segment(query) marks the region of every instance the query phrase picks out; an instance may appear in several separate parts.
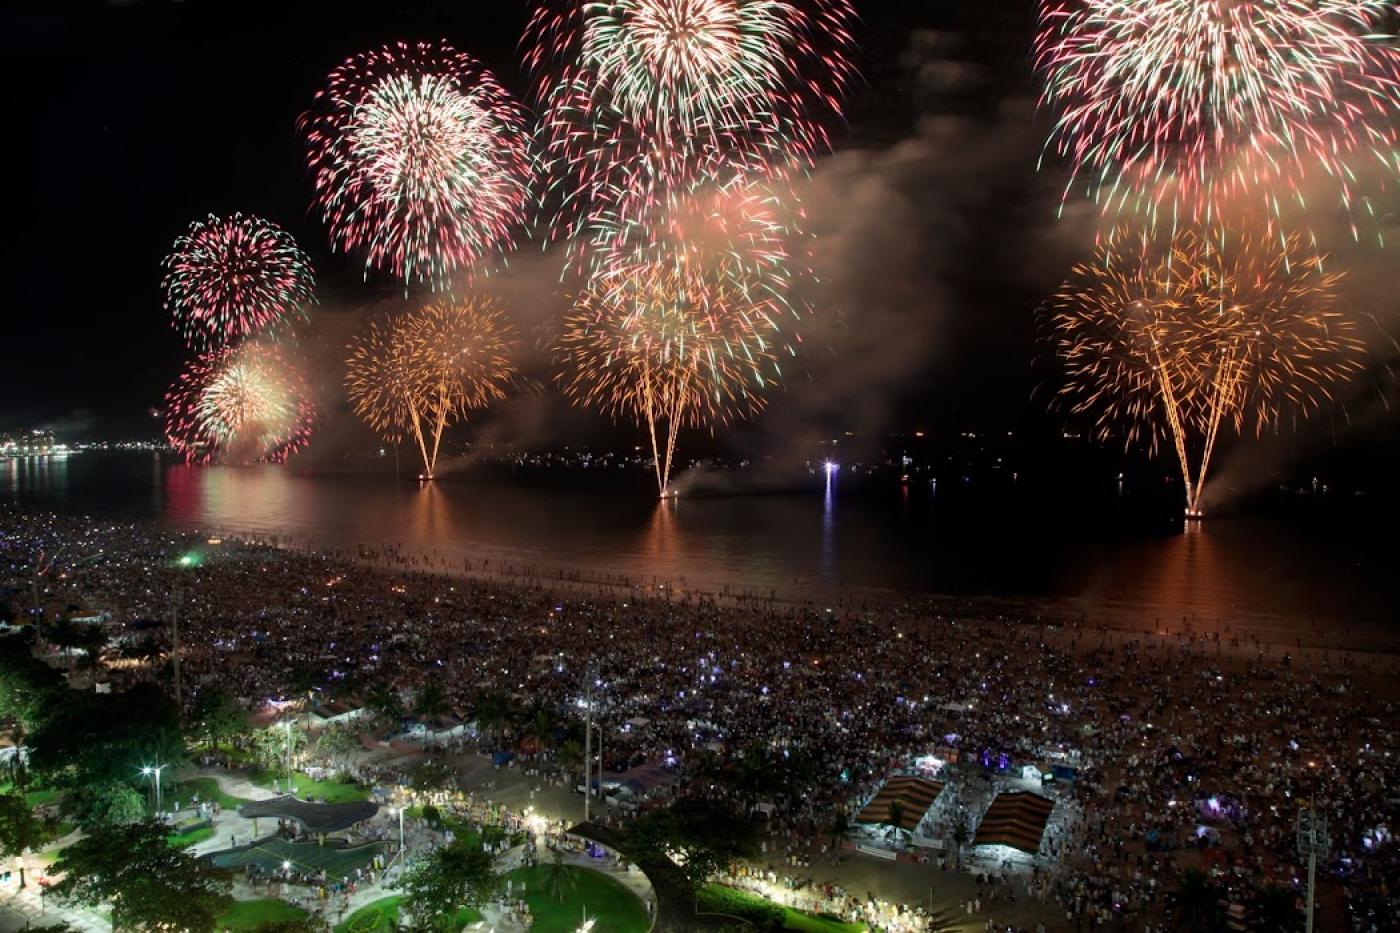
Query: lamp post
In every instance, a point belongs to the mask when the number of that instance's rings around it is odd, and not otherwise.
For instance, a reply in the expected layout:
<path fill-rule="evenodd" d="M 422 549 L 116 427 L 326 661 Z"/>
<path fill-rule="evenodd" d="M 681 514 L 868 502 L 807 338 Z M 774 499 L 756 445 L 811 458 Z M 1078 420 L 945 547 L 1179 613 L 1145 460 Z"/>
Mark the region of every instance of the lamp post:
<path fill-rule="evenodd" d="M 161 771 L 169 765 L 160 765 L 158 766 L 146 766 L 141 769 L 141 774 L 149 778 L 153 777 L 154 781 L 155 795 L 155 811 L 158 816 L 162 809 Z"/>
<path fill-rule="evenodd" d="M 283 721 L 282 725 L 285 732 L 285 745 L 284 743 L 287 791 L 288 795 L 293 794 L 293 788 L 291 758 L 291 729 L 293 724 L 292 720 L 288 719 Z"/>
<path fill-rule="evenodd" d="M 1305 926 L 1306 933 L 1312 933 L 1314 920 L 1315 880 L 1316 864 L 1319 856 L 1325 858 L 1330 850 L 1330 842 L 1326 817 L 1312 809 L 1303 809 L 1299 811 L 1297 823 L 1297 844 L 1299 855 L 1307 859 L 1308 867 L 1308 882 L 1306 903 Z"/>

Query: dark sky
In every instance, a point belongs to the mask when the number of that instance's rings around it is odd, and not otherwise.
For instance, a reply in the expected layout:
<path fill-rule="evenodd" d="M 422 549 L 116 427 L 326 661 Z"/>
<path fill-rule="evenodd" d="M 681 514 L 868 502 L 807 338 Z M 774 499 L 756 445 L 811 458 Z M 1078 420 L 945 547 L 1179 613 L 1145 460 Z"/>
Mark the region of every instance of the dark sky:
<path fill-rule="evenodd" d="M 328 252 L 324 229 L 308 209 L 310 190 L 293 126 L 328 70 L 353 53 L 396 39 L 446 39 L 484 60 L 515 92 L 526 91 L 516 46 L 529 8 L 522 2 L 335 0 L 331 2 L 164 2 L 59 3 L 7 2 L 2 29 L 12 153 L 9 332 L 20 352 L 6 354 L 10 389 L 0 406 L 0 428 L 42 423 L 93 424 L 100 435 L 148 429 L 147 416 L 178 369 L 184 351 L 160 304 L 160 260 L 189 222 L 210 213 L 256 213 L 287 227 L 314 259 L 323 305 L 367 298 L 355 260 Z M 966 34 L 959 51 L 996 80 L 977 93 L 948 95 L 933 106 L 972 113 L 992 107 L 999 93 L 1026 93 L 1030 77 L 1023 56 L 1029 36 L 1029 6 L 987 19 L 986 4 L 862 3 L 859 32 L 864 80 L 851 96 L 849 125 L 834 129 L 842 148 L 891 146 L 910 131 L 924 107 L 905 60 L 913 34 L 927 28 Z M 973 349 L 1003 357 L 1015 385 L 998 404 L 1023 402 L 1028 295 L 965 288 L 968 303 L 999 302 L 994 329 L 965 328 Z M 957 372 L 934 365 L 914 368 L 889 404 L 917 409 Z M 981 235 L 968 231 L 973 253 Z"/>
<path fill-rule="evenodd" d="M 161 261 L 173 239 L 206 213 L 253 212 L 286 227 L 312 257 L 324 310 L 362 307 L 395 291 L 389 282 L 363 284 L 357 260 L 327 251 L 325 229 L 309 211 L 310 187 L 294 125 L 329 70 L 354 53 L 392 41 L 443 39 L 480 58 L 523 98 L 526 89 L 517 48 L 529 5 L 523 0 L 222 0 L 73 2 L 9 0 L 0 15 L 10 140 L 6 392 L 0 400 L 0 430 L 47 423 L 101 437 L 155 435 L 149 412 L 177 372 L 185 352 L 160 303 Z M 1035 84 L 1028 60 L 1035 6 L 1031 1 L 858 0 L 861 83 L 851 95 L 847 125 L 833 128 L 838 151 L 817 166 L 808 195 L 826 301 L 842 311 L 812 324 L 811 364 L 756 423 L 736 429 L 733 436 L 780 435 L 806 424 L 863 429 L 1057 426 L 1036 386 L 1032 316 L 1035 306 L 1086 248 L 1071 220 L 1055 219 L 1061 176 L 1034 168 L 1045 126 L 1034 110 Z"/>

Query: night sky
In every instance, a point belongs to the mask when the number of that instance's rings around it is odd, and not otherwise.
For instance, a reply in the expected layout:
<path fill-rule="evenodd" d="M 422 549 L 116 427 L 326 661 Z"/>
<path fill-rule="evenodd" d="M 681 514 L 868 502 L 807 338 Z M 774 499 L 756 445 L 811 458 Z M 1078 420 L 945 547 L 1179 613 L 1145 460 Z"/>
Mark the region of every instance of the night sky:
<path fill-rule="evenodd" d="M 178 370 L 185 351 L 160 302 L 161 258 L 193 219 L 239 211 L 261 215 L 287 228 L 313 259 L 323 314 L 343 314 L 395 296 L 392 281 L 364 282 L 357 259 L 328 251 L 325 229 L 309 208 L 311 188 L 294 126 L 328 71 L 351 54 L 395 40 L 443 39 L 480 58 L 522 99 L 527 91 L 517 46 L 529 5 L 523 0 L 433 2 L 392 0 L 56 3 L 8 2 L 0 16 L 11 154 L 6 375 L 0 430 L 45 424 L 88 437 L 155 436 L 151 411 Z M 1035 81 L 1029 62 L 1034 3 L 858 2 L 861 83 L 851 94 L 846 125 L 832 128 L 837 151 L 816 167 L 808 194 L 823 284 L 807 345 L 810 363 L 758 421 L 731 432 L 736 439 L 790 432 L 796 424 L 857 430 L 999 428 L 1054 430 L 1063 420 L 1048 409 L 1036 360 L 1033 319 L 1036 306 L 1087 248 L 1082 216 L 1055 217 L 1063 175 L 1035 169 L 1046 118 L 1034 112 Z M 1368 412 L 1364 416 L 1393 441 L 1396 419 Z M 586 432 L 598 420 L 572 412 Z"/>

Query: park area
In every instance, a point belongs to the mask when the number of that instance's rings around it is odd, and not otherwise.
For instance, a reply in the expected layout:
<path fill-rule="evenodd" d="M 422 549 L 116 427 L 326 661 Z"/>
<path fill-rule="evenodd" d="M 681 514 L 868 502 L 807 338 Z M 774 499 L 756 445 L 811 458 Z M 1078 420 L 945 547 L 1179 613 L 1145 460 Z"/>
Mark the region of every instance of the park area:
<path fill-rule="evenodd" d="M 334 933 L 381 933 L 402 928 L 406 921 L 400 917 L 403 896 L 396 895 L 379 899 L 361 907 L 334 928 Z M 472 908 L 464 907 L 459 909 L 456 916 L 456 928 L 460 929 L 465 926 L 483 919 L 481 913 Z"/>
<path fill-rule="evenodd" d="M 511 871 L 504 876 L 512 885 L 511 897 L 526 901 L 533 919 L 531 933 L 571 933 L 579 928 L 585 917 L 596 921 L 595 928 L 613 933 L 646 933 L 651 923 L 642 902 L 618 882 L 599 872 L 573 866 L 538 865 Z"/>
<path fill-rule="evenodd" d="M 293 872 L 310 875 L 324 871 L 328 879 L 339 879 L 362 867 L 369 865 L 375 856 L 383 853 L 384 847 L 380 842 L 349 847 L 311 842 L 291 842 L 276 836 L 260 840 L 250 845 L 224 851 L 211 856 L 215 866 L 227 869 L 240 869 L 253 865 L 266 872 L 274 872 L 288 865 Z"/>

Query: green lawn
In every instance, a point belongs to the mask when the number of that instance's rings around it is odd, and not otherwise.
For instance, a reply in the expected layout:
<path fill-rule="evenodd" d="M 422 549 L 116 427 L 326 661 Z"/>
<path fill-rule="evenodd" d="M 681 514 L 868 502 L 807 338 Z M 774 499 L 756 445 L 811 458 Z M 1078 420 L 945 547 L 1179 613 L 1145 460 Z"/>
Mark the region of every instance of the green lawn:
<path fill-rule="evenodd" d="M 708 885 L 700 892 L 700 909 L 704 912 L 722 913 L 745 917 L 751 910 L 756 914 L 776 910 L 783 914 L 783 929 L 803 933 L 861 933 L 867 929 L 863 924 L 832 920 L 779 905 L 756 894 L 719 885 Z"/>
<path fill-rule="evenodd" d="M 650 925 L 644 904 L 618 882 L 599 872 L 573 866 L 565 866 L 564 901 L 556 900 L 550 889 L 551 865 L 538 865 L 530 868 L 517 869 L 504 876 L 514 883 L 514 896 L 519 897 L 522 883 L 525 891 L 523 896 L 533 915 L 532 933 L 572 933 L 582 922 L 585 909 L 589 918 L 596 920 L 595 929 L 600 933 L 645 933 Z"/>
<path fill-rule="evenodd" d="M 173 847 L 183 848 L 195 845 L 214 836 L 216 831 L 210 826 L 203 826 L 169 836 L 166 842 Z"/>
<path fill-rule="evenodd" d="M 352 913 L 341 923 L 335 926 L 334 933 L 383 933 L 393 928 L 398 921 L 403 895 L 395 895 L 371 902 Z M 456 917 L 458 929 L 483 919 L 482 915 L 473 908 L 463 907 L 458 912 Z"/>
<path fill-rule="evenodd" d="M 217 920 L 217 928 L 221 930 L 250 931 L 265 923 L 293 921 L 304 919 L 309 916 L 306 911 L 276 899 L 264 899 L 251 901 L 237 901 Z"/>
<path fill-rule="evenodd" d="M 188 806 L 192 800 L 194 793 L 198 793 L 200 802 L 215 801 L 225 810 L 236 810 L 238 806 L 250 802 L 248 799 L 237 797 L 224 792 L 218 781 L 212 777 L 201 777 L 179 782 L 173 789 L 166 789 L 163 794 L 167 800 L 178 800 Z"/>
<path fill-rule="evenodd" d="M 293 771 L 293 785 L 296 796 L 304 800 L 314 796 L 319 802 L 336 803 L 351 802 L 367 799 L 370 793 L 370 788 L 362 785 L 342 783 L 335 780 L 315 781 L 300 772 Z M 264 772 L 255 776 L 254 780 L 258 785 L 281 792 L 285 790 L 285 772 Z"/>
<path fill-rule="evenodd" d="M 252 801 L 234 796 L 223 791 L 217 780 L 211 777 L 201 777 L 162 786 L 162 802 L 167 808 L 172 807 L 178 802 L 181 807 L 192 808 L 194 795 L 198 793 L 200 802 L 216 802 L 225 810 L 236 810 L 238 806 Z M 148 786 L 143 782 L 139 789 L 146 799 L 146 807 L 148 814 L 154 813 L 154 805 Z"/>

